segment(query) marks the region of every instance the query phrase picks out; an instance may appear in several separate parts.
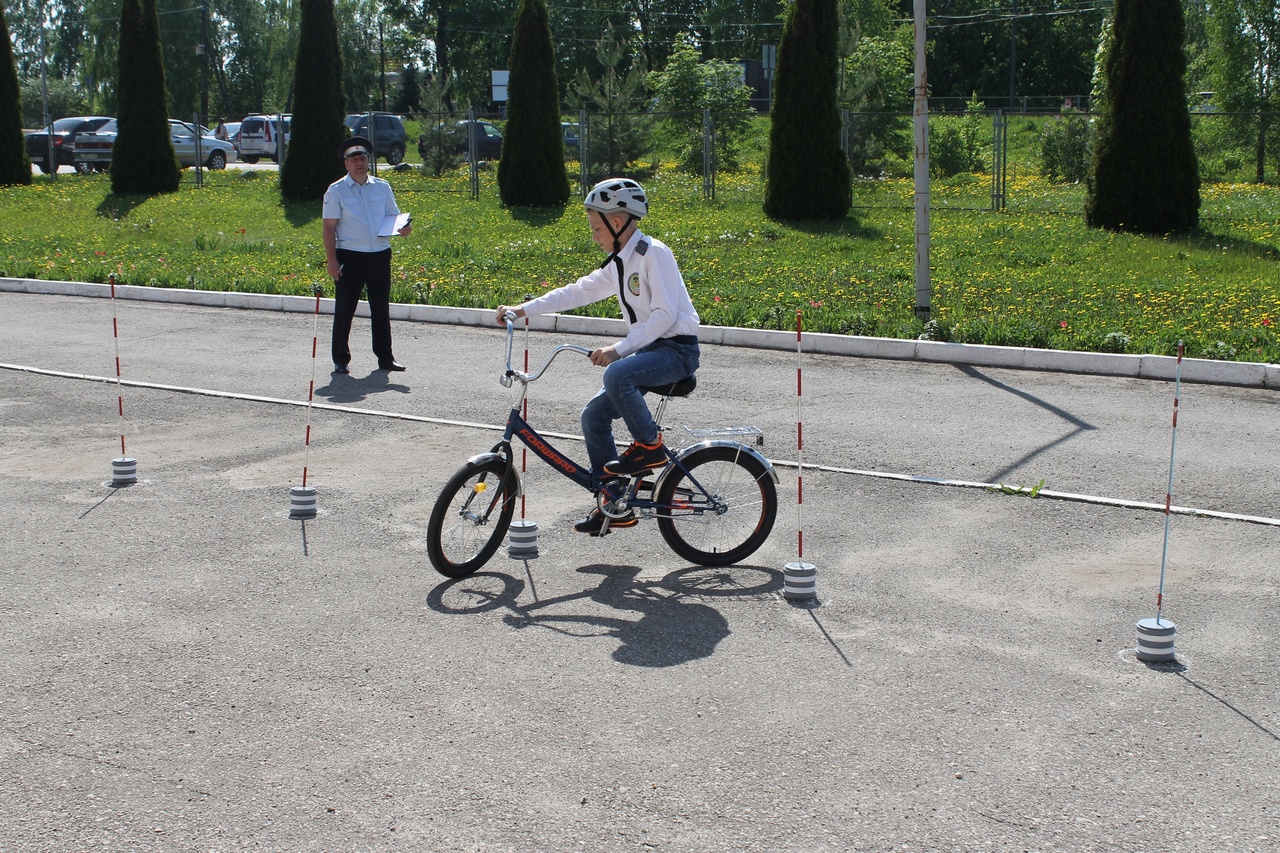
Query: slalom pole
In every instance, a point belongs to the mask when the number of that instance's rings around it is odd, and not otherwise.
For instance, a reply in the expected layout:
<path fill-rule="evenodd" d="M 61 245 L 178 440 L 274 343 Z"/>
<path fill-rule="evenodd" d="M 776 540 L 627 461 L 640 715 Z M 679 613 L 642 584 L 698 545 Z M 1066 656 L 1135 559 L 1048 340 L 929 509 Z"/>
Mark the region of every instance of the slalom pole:
<path fill-rule="evenodd" d="M 321 298 L 323 291 L 322 285 L 316 283 L 313 287 L 315 302 L 312 349 L 311 354 L 311 373 L 307 405 L 307 419 L 304 444 L 304 454 L 301 487 L 290 487 L 290 517 L 302 519 L 314 517 L 318 509 L 318 497 L 316 488 L 307 484 L 308 474 L 309 452 L 312 427 L 312 417 L 318 347 L 318 328 Z"/>
<path fill-rule="evenodd" d="M 513 559 L 526 560 L 540 556 L 537 539 L 538 529 L 536 522 L 526 519 L 526 505 L 523 484 L 527 468 L 527 447 L 521 446 L 521 474 L 520 519 L 510 525 L 508 535 L 508 556 Z M 530 324 L 527 314 L 524 318 L 524 337 L 525 341 L 523 369 L 527 376 L 529 368 L 529 338 Z M 526 394 L 522 402 L 522 416 L 527 422 L 528 410 L 528 399 Z"/>
<path fill-rule="evenodd" d="M 529 370 L 529 320 L 527 315 L 524 319 L 524 342 L 523 371 L 527 374 Z M 527 471 L 527 447 L 521 444 L 521 468 L 522 480 Z M 528 422 L 528 399 L 526 394 L 522 402 L 522 417 Z M 525 496 L 522 489 L 521 500 L 521 520 L 525 520 L 526 514 Z"/>
<path fill-rule="evenodd" d="M 784 598 L 794 601 L 810 601 L 816 599 L 816 566 L 804 561 L 803 546 L 803 438 L 802 415 L 802 310 L 796 309 L 796 339 L 797 343 L 796 392 L 797 480 L 797 561 L 784 564 Z"/>
<path fill-rule="evenodd" d="M 1175 391 L 1173 403 L 1169 469 L 1164 512 L 1163 540 L 1155 618 L 1143 619 L 1137 623 L 1137 637 L 1136 656 L 1141 660 L 1151 662 L 1167 662 L 1175 660 L 1176 626 L 1172 621 L 1162 619 L 1163 593 L 1166 574 L 1178 419 L 1180 396 L 1180 381 L 1184 344 L 1178 341 L 1175 374 Z"/>
<path fill-rule="evenodd" d="M 137 460 L 127 456 L 123 403 L 121 364 L 119 352 L 119 330 L 116 294 L 116 278 L 114 273 L 109 275 L 109 279 L 113 316 L 113 341 L 118 400 L 118 412 L 121 431 L 120 439 L 121 455 L 112 461 L 112 487 L 119 487 L 131 485 L 137 482 Z"/>
<path fill-rule="evenodd" d="M 1156 622 L 1160 623 L 1163 600 L 1163 592 L 1166 573 L 1171 510 L 1171 499 L 1174 477 L 1174 467 L 1176 448 L 1177 427 L 1180 393 L 1180 380 L 1183 352 L 1183 343 L 1179 341 L 1177 351 L 1175 374 L 1175 393 L 1173 402 L 1170 459 L 1164 514 L 1163 544 L 1156 607 Z"/>

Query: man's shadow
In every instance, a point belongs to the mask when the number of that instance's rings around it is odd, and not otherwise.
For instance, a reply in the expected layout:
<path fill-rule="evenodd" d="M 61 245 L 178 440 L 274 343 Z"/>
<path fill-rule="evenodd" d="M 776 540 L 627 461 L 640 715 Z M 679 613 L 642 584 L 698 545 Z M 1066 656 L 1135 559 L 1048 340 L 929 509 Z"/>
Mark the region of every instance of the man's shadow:
<path fill-rule="evenodd" d="M 353 374 L 330 374 L 328 383 L 315 389 L 316 395 L 336 404 L 342 404 L 360 402 L 375 394 L 387 392 L 406 394 L 410 393 L 410 386 L 391 382 L 389 372 L 377 368 L 363 377 L 358 377 Z"/>

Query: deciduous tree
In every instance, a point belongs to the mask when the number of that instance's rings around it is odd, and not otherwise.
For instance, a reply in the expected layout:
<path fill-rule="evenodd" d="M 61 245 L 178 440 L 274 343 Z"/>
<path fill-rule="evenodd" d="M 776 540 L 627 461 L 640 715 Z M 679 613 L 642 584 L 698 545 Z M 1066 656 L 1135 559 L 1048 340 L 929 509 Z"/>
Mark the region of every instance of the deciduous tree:
<path fill-rule="evenodd" d="M 1225 119 L 1233 128 L 1237 137 L 1252 138 L 1256 181 L 1264 182 L 1268 147 L 1275 148 L 1280 134 L 1280 123 L 1273 115 L 1269 121 L 1259 113 L 1280 111 L 1280 3 L 1275 0 L 1219 0 L 1212 5 L 1207 25 L 1209 45 L 1209 81 L 1212 85 L 1214 106 L 1227 113 L 1254 115 L 1232 115 Z"/>

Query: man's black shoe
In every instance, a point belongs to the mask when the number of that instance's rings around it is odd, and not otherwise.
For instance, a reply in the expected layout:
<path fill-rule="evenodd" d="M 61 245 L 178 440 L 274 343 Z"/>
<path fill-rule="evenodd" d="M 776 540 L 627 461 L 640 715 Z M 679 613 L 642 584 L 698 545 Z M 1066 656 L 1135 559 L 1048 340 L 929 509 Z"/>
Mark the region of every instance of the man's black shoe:
<path fill-rule="evenodd" d="M 406 370 L 405 366 L 393 360 L 386 362 L 379 362 L 379 369 L 390 372 L 397 372 Z"/>
<path fill-rule="evenodd" d="M 600 536 L 606 517 L 599 509 L 595 509 L 587 516 L 575 523 L 574 527 L 575 531 L 588 534 L 592 536 Z M 638 519 L 633 512 L 628 511 L 623 517 L 609 519 L 609 529 L 634 527 L 638 524 Z"/>
<path fill-rule="evenodd" d="M 335 363 L 333 373 L 338 374 L 349 374 L 349 368 L 347 364 L 341 364 Z"/>

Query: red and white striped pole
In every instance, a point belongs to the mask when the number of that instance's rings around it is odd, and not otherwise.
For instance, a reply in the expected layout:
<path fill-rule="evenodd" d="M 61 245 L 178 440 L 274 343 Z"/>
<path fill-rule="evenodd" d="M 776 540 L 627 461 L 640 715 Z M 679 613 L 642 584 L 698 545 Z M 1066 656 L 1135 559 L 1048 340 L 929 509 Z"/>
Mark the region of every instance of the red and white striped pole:
<path fill-rule="evenodd" d="M 785 563 L 783 595 L 785 599 L 796 601 L 810 601 L 816 599 L 816 566 L 804 561 L 803 544 L 803 449 L 802 404 L 802 368 L 801 364 L 802 342 L 802 311 L 797 308 L 796 317 L 797 351 L 796 386 L 797 415 L 796 420 L 797 452 L 797 561 Z"/>
<path fill-rule="evenodd" d="M 1137 622 L 1137 640 L 1136 655 L 1140 660 L 1154 662 L 1175 660 L 1176 624 L 1166 619 L 1162 619 L 1163 592 L 1166 571 L 1171 510 L 1180 390 L 1180 377 L 1184 347 L 1183 342 L 1178 341 L 1175 374 L 1175 389 L 1172 418 L 1172 431 L 1169 470 L 1164 513 L 1164 534 L 1155 617 Z"/>
<path fill-rule="evenodd" d="M 538 557 L 539 553 L 537 538 L 538 526 L 535 522 L 526 518 L 525 496 L 523 487 L 524 477 L 527 471 L 527 448 L 521 446 L 521 490 L 520 519 L 512 523 L 508 532 L 508 556 L 513 559 L 525 560 Z M 529 368 L 529 319 L 526 315 L 524 319 L 525 342 L 523 370 L 527 375 Z M 527 421 L 528 411 L 528 400 L 526 395 L 523 401 L 522 417 Z"/>
<path fill-rule="evenodd" d="M 121 455 L 112 461 L 112 477 L 111 486 L 120 487 L 132 485 L 137 482 L 137 464 L 136 459 L 129 457 L 126 451 L 121 370 L 121 364 L 119 352 L 119 330 L 115 284 L 115 274 L 109 274 L 109 280 L 113 314 L 113 339 L 118 399 L 118 411 L 121 427 L 120 443 Z"/>
<path fill-rule="evenodd" d="M 302 519 L 315 517 L 318 509 L 318 496 L 316 488 L 307 484 L 310 441 L 312 427 L 311 418 L 314 395 L 317 354 L 318 350 L 318 329 L 321 298 L 323 291 L 322 285 L 313 285 L 315 298 L 311 374 L 308 397 L 307 418 L 304 446 L 304 455 L 301 486 L 290 487 L 290 517 Z"/>

